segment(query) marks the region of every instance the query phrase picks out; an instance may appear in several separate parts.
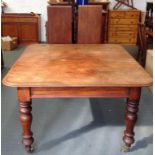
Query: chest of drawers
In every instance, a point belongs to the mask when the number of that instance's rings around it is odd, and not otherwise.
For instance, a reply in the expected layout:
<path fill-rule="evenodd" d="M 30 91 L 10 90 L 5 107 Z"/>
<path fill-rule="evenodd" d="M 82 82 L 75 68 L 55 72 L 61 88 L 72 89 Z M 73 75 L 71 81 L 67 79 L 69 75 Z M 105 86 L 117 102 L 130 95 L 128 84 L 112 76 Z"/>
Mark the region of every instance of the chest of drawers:
<path fill-rule="evenodd" d="M 109 15 L 108 32 L 108 42 L 111 43 L 129 44 L 136 44 L 137 42 L 138 27 L 138 23 L 140 18 L 140 11 L 136 10 L 111 10 L 110 12 L 109 10 Z"/>

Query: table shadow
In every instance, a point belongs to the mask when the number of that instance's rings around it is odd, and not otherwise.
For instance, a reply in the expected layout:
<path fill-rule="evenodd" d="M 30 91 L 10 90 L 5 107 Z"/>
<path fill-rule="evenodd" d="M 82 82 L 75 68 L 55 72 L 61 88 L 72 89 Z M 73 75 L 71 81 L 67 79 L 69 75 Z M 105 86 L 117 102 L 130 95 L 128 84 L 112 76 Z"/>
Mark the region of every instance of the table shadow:
<path fill-rule="evenodd" d="M 124 125 L 124 118 L 125 112 L 124 114 L 125 106 L 124 102 L 125 104 L 126 99 L 118 99 L 114 100 L 110 99 L 99 99 L 91 98 L 90 100 L 90 104 L 93 117 L 93 121 L 91 122 L 87 125 L 83 127 L 73 131 L 61 137 L 47 142 L 42 145 L 39 146 L 38 152 L 43 151 L 50 149 L 55 146 L 58 145 L 63 142 L 77 137 L 89 131 L 103 126 L 110 125 Z M 135 146 L 132 147 L 131 151 L 147 147 L 148 145 L 152 143 L 152 135 L 148 136 L 150 137 L 144 137 L 143 139 L 136 142 Z M 120 104 L 117 104 L 118 103 Z"/>
<path fill-rule="evenodd" d="M 124 126 L 125 124 L 125 114 L 126 102 L 126 98 L 115 98 L 117 99 L 109 98 L 104 98 L 106 99 L 100 98 L 91 98 L 90 101 L 90 105 L 93 118 L 96 121 L 94 122 L 99 122 L 109 126 Z M 153 109 L 152 99 L 151 98 L 149 102 L 146 100 L 149 98 L 142 98 L 140 102 L 138 114 L 138 119 L 136 125 L 137 126 L 152 126 L 153 122 L 153 118 L 152 113 L 153 113 L 152 109 Z"/>
<path fill-rule="evenodd" d="M 102 124 L 98 122 L 97 123 L 94 121 L 91 122 L 91 123 L 79 129 L 73 131 L 59 138 L 52 140 L 49 141 L 40 146 L 39 147 L 37 152 L 44 151 L 50 149 L 55 146 L 61 143 L 70 139 L 76 138 L 77 137 L 89 131 L 102 126 Z"/>
<path fill-rule="evenodd" d="M 132 152 L 136 150 L 142 149 L 147 147 L 148 145 L 153 143 L 153 134 L 149 135 L 151 136 L 145 137 L 143 139 L 136 141 L 135 145 L 132 147 L 131 148 L 130 152 Z"/>

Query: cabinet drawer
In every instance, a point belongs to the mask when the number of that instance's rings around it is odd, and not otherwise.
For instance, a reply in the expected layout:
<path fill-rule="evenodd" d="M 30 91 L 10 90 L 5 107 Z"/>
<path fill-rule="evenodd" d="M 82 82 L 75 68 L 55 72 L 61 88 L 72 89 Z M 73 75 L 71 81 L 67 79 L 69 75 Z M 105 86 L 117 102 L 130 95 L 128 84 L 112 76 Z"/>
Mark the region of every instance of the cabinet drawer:
<path fill-rule="evenodd" d="M 137 31 L 138 27 L 137 25 L 109 25 L 109 31 Z"/>
<path fill-rule="evenodd" d="M 108 42 L 111 43 L 119 43 L 122 44 L 120 43 L 125 44 L 136 44 L 137 38 L 111 38 L 113 37 L 109 38 Z"/>
<path fill-rule="evenodd" d="M 125 13 L 125 17 L 128 18 L 134 18 L 139 19 L 140 15 L 140 11 L 128 11 Z"/>
<path fill-rule="evenodd" d="M 109 24 L 123 24 L 121 25 L 130 24 L 136 24 L 134 25 L 138 24 L 138 19 L 110 19 Z"/>
<path fill-rule="evenodd" d="M 137 18 L 138 19 L 140 15 L 140 11 L 110 11 L 109 13 L 109 17 L 112 18 Z"/>
<path fill-rule="evenodd" d="M 131 32 L 126 32 L 128 31 L 124 32 L 120 31 L 116 32 L 112 31 L 112 33 L 110 30 L 109 35 L 109 37 L 116 37 L 120 38 L 118 37 L 129 38 L 133 38 L 137 36 L 137 33 Z"/>
<path fill-rule="evenodd" d="M 125 16 L 125 12 L 119 11 L 109 11 L 109 17 L 112 18 L 124 18 Z"/>

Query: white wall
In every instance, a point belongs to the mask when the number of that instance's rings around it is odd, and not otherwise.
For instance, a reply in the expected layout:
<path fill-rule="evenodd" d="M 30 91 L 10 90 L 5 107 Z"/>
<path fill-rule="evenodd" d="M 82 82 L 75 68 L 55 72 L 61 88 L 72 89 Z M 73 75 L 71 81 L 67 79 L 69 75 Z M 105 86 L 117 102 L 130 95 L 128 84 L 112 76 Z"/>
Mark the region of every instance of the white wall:
<path fill-rule="evenodd" d="M 21 0 L 4 0 L 8 5 L 8 6 L 5 10 L 6 13 L 31 13 L 29 12 L 40 13 L 41 15 L 41 41 L 46 41 L 45 30 L 45 22 L 47 19 L 47 1 L 45 0 L 23 0 L 25 1 Z"/>
<path fill-rule="evenodd" d="M 30 13 L 28 12 L 40 13 L 41 15 L 41 41 L 46 41 L 45 30 L 45 22 L 47 19 L 47 4 L 48 6 L 47 0 L 23 0 L 25 1 L 21 0 L 3 0 L 8 4 L 8 8 L 5 9 L 5 12 L 8 13 Z M 146 1 L 149 1 L 147 0 L 133 0 L 134 2 L 134 6 L 139 9 L 144 11 L 146 6 Z M 112 8 L 116 2 L 114 1 L 116 0 L 109 0 L 111 1 L 110 8 Z M 149 0 L 151 1 L 153 0 Z"/>

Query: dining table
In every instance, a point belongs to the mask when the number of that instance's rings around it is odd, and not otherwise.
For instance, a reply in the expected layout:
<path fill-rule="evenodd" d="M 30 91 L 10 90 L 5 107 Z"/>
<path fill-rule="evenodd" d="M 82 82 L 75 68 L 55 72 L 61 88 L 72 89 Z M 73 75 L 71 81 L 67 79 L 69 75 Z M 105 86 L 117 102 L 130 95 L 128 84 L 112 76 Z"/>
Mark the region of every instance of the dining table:
<path fill-rule="evenodd" d="M 31 129 L 32 119 L 32 99 L 35 98 L 125 98 L 126 109 L 124 112 L 125 128 L 123 136 L 123 144 L 122 151 L 130 151 L 131 145 L 135 142 L 134 133 L 134 129 L 137 118 L 138 108 L 141 92 L 141 88 L 150 86 L 152 83 L 152 78 L 132 56 L 121 45 L 115 44 L 32 44 L 27 47 L 20 57 L 10 69 L 2 81 L 4 85 L 17 88 L 17 92 L 21 126 L 23 131 L 22 138 L 22 142 L 27 152 L 31 152 L 34 150 L 33 145 L 34 142 L 33 133 Z"/>

